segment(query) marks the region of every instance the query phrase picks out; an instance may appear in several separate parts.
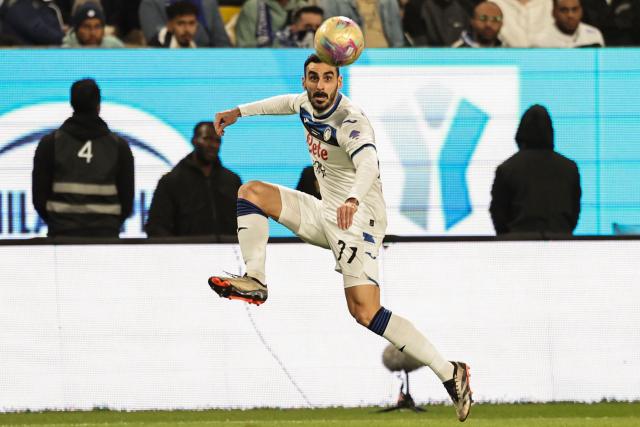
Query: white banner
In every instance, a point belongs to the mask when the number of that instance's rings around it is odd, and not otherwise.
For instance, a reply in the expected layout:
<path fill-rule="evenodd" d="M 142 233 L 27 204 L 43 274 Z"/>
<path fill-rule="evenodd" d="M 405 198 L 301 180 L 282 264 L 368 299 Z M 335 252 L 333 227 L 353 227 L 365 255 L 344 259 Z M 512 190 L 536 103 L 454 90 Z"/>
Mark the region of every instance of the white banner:
<path fill-rule="evenodd" d="M 0 410 L 81 409 L 104 407 L 119 409 L 224 408 L 382 405 L 394 403 L 401 382 L 380 363 L 386 341 L 359 326 L 348 316 L 340 276 L 332 270 L 334 264 L 330 252 L 304 244 L 279 244 L 268 247 L 267 271 L 270 299 L 260 308 L 218 298 L 206 285 L 207 276 L 224 271 L 241 273 L 241 262 L 237 245 L 170 245 L 0 246 Z M 444 242 L 391 244 L 381 256 L 383 305 L 413 321 L 448 358 L 468 362 L 472 369 L 472 384 L 476 401 L 597 401 L 604 398 L 626 400 L 640 398 L 640 327 L 639 241 L 575 241 L 567 242 Z M 448 400 L 445 390 L 427 367 L 411 374 L 412 395 L 419 402 Z"/>

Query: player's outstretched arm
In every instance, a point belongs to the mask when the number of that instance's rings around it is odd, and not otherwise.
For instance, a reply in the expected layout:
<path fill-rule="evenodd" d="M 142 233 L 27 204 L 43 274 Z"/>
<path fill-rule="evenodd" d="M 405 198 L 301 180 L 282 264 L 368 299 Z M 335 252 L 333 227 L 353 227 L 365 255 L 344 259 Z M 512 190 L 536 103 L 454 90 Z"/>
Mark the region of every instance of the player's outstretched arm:
<path fill-rule="evenodd" d="M 216 113 L 214 120 L 214 126 L 216 133 L 220 136 L 224 136 L 224 130 L 226 127 L 235 123 L 241 115 L 240 109 L 237 106 L 236 108 Z"/>

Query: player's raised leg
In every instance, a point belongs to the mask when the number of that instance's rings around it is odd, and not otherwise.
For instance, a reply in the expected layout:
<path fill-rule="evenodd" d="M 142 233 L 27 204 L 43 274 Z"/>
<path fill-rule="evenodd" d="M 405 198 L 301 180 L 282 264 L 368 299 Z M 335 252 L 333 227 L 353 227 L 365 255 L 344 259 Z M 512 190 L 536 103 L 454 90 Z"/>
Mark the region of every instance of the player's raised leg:
<path fill-rule="evenodd" d="M 456 408 L 456 412 L 459 420 L 464 421 L 468 416 L 472 400 L 469 378 L 468 366 L 461 362 L 450 362 L 443 358 L 431 342 L 406 319 L 393 313 L 380 305 L 380 291 L 378 286 L 371 284 L 345 287 L 348 309 L 357 322 L 391 342 L 397 349 L 407 354 L 426 365 L 439 377 L 453 401 Z"/>
<path fill-rule="evenodd" d="M 209 286 L 222 297 L 241 300 L 258 305 L 262 304 L 267 299 L 268 293 L 265 281 L 265 268 L 266 248 L 269 234 L 268 217 L 278 219 L 282 209 L 279 187 L 268 183 L 257 181 L 251 181 L 239 187 L 237 207 L 238 238 L 242 254 L 246 267 L 246 275 L 241 277 L 231 276 L 213 276 L 209 278 Z"/>

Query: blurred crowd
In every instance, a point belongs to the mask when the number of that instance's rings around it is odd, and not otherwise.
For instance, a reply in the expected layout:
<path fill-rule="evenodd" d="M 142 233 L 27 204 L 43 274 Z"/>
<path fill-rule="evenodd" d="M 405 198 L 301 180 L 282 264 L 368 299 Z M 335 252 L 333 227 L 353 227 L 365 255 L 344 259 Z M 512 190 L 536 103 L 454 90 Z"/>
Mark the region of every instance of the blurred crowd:
<path fill-rule="evenodd" d="M 130 47 L 187 48 L 220 47 L 258 47 L 307 48 L 312 46 L 314 33 L 325 18 L 338 15 L 350 17 L 362 27 L 367 48 L 426 46 L 437 47 L 564 47 L 640 46 L 640 0 L 320 0 L 0 0 L 0 47 L 40 46 L 73 48 L 86 47 L 115 48 Z"/>

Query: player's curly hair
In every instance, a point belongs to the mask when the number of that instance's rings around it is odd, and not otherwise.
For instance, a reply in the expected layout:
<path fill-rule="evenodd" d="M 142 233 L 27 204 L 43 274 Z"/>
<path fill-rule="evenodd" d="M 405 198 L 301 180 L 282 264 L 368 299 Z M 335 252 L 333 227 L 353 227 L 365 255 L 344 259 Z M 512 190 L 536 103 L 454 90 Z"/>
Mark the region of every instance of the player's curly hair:
<path fill-rule="evenodd" d="M 318 55 L 314 53 L 309 56 L 306 60 L 304 64 L 304 74 L 306 77 L 307 66 L 311 63 L 324 63 L 319 57 Z M 340 76 L 340 68 L 336 66 L 336 77 Z"/>

